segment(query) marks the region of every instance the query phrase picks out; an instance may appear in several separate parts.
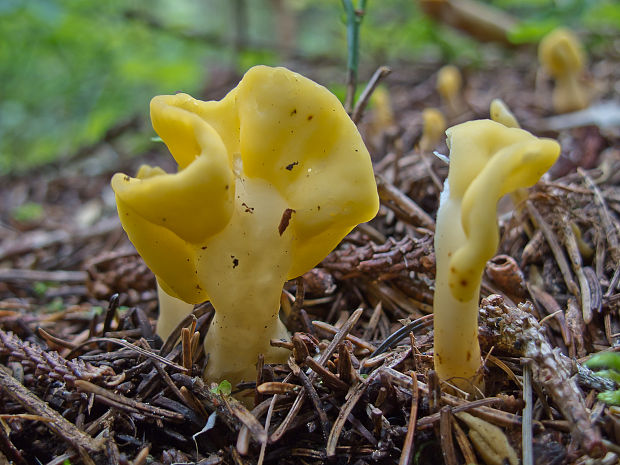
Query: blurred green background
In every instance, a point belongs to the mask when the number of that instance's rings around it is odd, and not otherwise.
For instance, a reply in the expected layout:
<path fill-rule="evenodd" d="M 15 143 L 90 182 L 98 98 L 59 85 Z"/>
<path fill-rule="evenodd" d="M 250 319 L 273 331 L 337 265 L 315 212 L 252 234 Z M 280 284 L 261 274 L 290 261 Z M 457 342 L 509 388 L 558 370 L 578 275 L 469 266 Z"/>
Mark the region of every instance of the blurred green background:
<path fill-rule="evenodd" d="M 80 149 L 101 139 L 107 131 L 137 115 L 146 117 L 149 100 L 153 95 L 181 91 L 200 96 L 214 78 L 216 70 L 225 69 L 240 73 L 255 64 L 285 64 L 295 60 L 342 69 L 340 82 L 326 83 L 343 88 L 347 50 L 343 8 L 340 0 L 169 0 L 133 1 L 109 0 L 98 2 L 82 0 L 0 0 L 0 174 L 19 171 L 73 154 Z M 361 63 L 371 69 L 376 65 L 457 60 L 484 66 L 483 49 L 471 39 L 445 26 L 438 25 L 423 15 L 413 0 L 368 0 L 367 10 L 361 30 Z M 537 42 L 541 36 L 560 23 L 586 31 L 588 48 L 595 48 L 620 30 L 620 2 L 609 0 L 497 0 L 491 2 L 523 21 L 510 37 L 517 42 Z M 135 150 L 150 140 L 140 137 Z"/>

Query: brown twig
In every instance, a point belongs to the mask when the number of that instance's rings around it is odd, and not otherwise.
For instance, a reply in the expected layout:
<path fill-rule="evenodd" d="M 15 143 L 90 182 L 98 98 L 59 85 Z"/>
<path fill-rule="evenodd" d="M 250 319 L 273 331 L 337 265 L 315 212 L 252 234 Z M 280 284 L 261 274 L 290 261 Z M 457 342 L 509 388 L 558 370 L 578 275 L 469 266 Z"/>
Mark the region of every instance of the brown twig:
<path fill-rule="evenodd" d="M 413 382 L 411 389 L 411 402 L 410 413 L 406 437 L 404 441 L 400 458 L 399 465 L 406 465 L 411 463 L 413 451 L 414 451 L 414 437 L 416 429 L 417 414 L 418 408 L 418 397 L 419 397 L 417 381 L 417 374 L 414 372 L 409 372 L 410 376 Z"/>
<path fill-rule="evenodd" d="M 47 418 L 47 421 L 43 422 L 49 429 L 79 451 L 86 451 L 86 453 L 95 455 L 103 452 L 104 444 L 100 439 L 94 439 L 78 429 L 76 426 L 64 418 L 47 404 L 7 373 L 6 368 L 0 364 L 0 387 L 5 393 L 9 397 L 14 401 L 20 404 L 25 409 L 33 414 Z"/>
<path fill-rule="evenodd" d="M 351 115 L 351 118 L 355 124 L 358 124 L 360 120 L 372 94 L 380 82 L 392 72 L 391 68 L 384 66 L 380 66 L 374 73 L 356 103 Z"/>
<path fill-rule="evenodd" d="M 397 217 L 414 226 L 421 226 L 434 232 L 435 226 L 435 222 L 429 214 L 427 213 L 410 198 L 380 175 L 376 175 L 377 184 L 380 200 L 387 206 L 393 210 Z"/>

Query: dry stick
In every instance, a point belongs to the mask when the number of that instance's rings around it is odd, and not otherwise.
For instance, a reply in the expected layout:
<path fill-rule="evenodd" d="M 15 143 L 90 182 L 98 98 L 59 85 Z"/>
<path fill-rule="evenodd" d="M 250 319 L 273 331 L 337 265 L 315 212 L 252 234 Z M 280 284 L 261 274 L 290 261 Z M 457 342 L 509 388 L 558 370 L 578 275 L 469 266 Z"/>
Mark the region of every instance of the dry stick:
<path fill-rule="evenodd" d="M 92 338 L 77 346 L 76 346 L 75 350 L 77 350 L 92 343 L 103 342 L 107 342 L 120 345 L 131 349 L 148 358 L 150 358 L 176 369 L 184 373 L 189 373 L 188 369 L 157 354 L 124 340 L 104 337 L 99 338 Z"/>
<path fill-rule="evenodd" d="M 334 423 L 327 442 L 326 451 L 326 455 L 328 459 L 335 456 L 337 443 L 348 416 L 371 383 L 378 379 L 382 371 L 379 369 L 372 373 L 365 381 L 358 384 L 350 389 L 347 395 L 347 400 L 340 410 L 337 418 Z"/>
<path fill-rule="evenodd" d="M 323 352 L 317 361 L 319 366 L 323 366 L 329 359 L 335 350 L 348 334 L 357 322 L 363 312 L 363 308 L 358 308 L 353 313 L 332 340 L 328 346 Z M 305 390 L 301 390 L 295 400 L 286 417 L 270 437 L 270 442 L 276 442 L 284 433 L 301 408 L 305 395 Z M 312 373 L 309 378 L 312 383 L 316 378 L 316 373 Z"/>
<path fill-rule="evenodd" d="M 603 196 L 598 187 L 583 169 L 577 167 L 577 172 L 583 177 L 587 185 L 595 194 L 595 199 L 600 208 L 600 216 L 606 235 L 607 240 L 610 246 L 612 253 L 612 258 L 616 264 L 620 261 L 619 252 L 620 252 L 616 227 L 615 227 Z"/>
<path fill-rule="evenodd" d="M 453 407 L 453 412 L 463 411 L 467 410 L 476 416 L 489 422 L 501 426 L 508 426 L 512 427 L 521 425 L 521 418 L 516 415 L 486 406 L 486 404 L 492 403 L 503 402 L 498 398 L 488 398 L 470 402 L 442 392 L 441 397 L 442 402 Z M 379 369 L 395 383 L 407 388 L 411 389 L 412 385 L 411 378 L 389 367 Z M 417 420 L 417 429 L 427 428 L 441 419 L 439 414 L 434 414 Z M 429 395 L 429 386 L 418 380 L 418 389 L 424 394 Z"/>
<path fill-rule="evenodd" d="M 452 426 L 456 435 L 456 439 L 460 449 L 463 455 L 465 463 L 469 465 L 478 463 L 474 452 L 470 442 L 456 419 L 452 416 Z"/>
<path fill-rule="evenodd" d="M 373 74 L 366 87 L 360 96 L 356 104 L 352 113 L 351 118 L 356 125 L 359 122 L 371 96 L 379 83 L 392 72 L 391 68 L 384 66 L 380 66 Z"/>
<path fill-rule="evenodd" d="M 181 336 L 182 344 L 182 364 L 187 370 L 191 370 L 192 364 L 193 363 L 192 356 L 192 346 L 191 337 L 191 333 L 189 328 L 182 328 Z"/>
<path fill-rule="evenodd" d="M 267 442 L 268 434 L 255 416 L 241 403 L 232 397 L 222 396 L 222 400 L 228 409 L 249 431 L 259 443 Z"/>
<path fill-rule="evenodd" d="M 174 421 L 182 421 L 186 418 L 183 414 L 144 403 L 135 400 L 113 392 L 84 380 L 76 380 L 74 383 L 78 391 L 88 393 L 95 394 L 100 400 L 107 399 L 123 407 L 127 407 L 146 415 L 158 418 L 162 417 Z"/>
<path fill-rule="evenodd" d="M 22 281 L 33 282 L 37 281 L 54 282 L 61 282 L 67 284 L 80 284 L 85 282 L 87 277 L 87 273 L 82 271 L 64 271 L 60 270 L 56 271 L 46 271 L 23 269 L 0 269 L 0 281 L 9 282 Z"/>
<path fill-rule="evenodd" d="M 496 295 L 483 299 L 480 312 L 480 326 L 484 326 L 495 346 L 509 353 L 529 358 L 533 361 L 532 368 L 533 380 L 544 387 L 558 409 L 571 424 L 571 433 L 575 441 L 581 444 L 592 457 L 600 457 L 604 452 L 600 430 L 592 421 L 584 403 L 583 395 L 572 376 L 572 361 L 553 349 L 535 318 L 524 309 L 531 308 L 530 304 L 522 304 L 518 308 L 505 306 L 502 297 Z"/>
<path fill-rule="evenodd" d="M 564 237 L 565 246 L 574 272 L 578 280 L 581 293 L 581 306 L 583 319 L 586 324 L 590 323 L 592 319 L 592 302 L 589 283 L 582 266 L 582 258 L 578 248 L 576 237 L 570 225 L 568 217 L 565 216 L 562 223 L 562 230 Z"/>
<path fill-rule="evenodd" d="M 0 462 L 4 464 L 9 463 L 17 465 L 28 465 L 28 462 L 24 458 L 22 454 L 18 448 L 11 441 L 7 431 L 5 430 L 6 424 L 5 426 L 4 421 L 0 426 Z M 6 461 L 7 457 L 11 461 L 9 462 Z M 6 460 L 2 460 L 3 457 Z M 3 452 L 6 456 L 2 454 Z"/>
<path fill-rule="evenodd" d="M 192 405 L 186 402 L 185 395 L 184 397 L 179 388 L 175 385 L 173 381 L 168 374 L 160 364 L 154 361 L 153 364 L 160 376 L 175 395 L 181 402 L 185 404 L 191 409 Z"/>
<path fill-rule="evenodd" d="M 64 418 L 57 412 L 51 408 L 48 404 L 32 393 L 14 378 L 5 371 L 6 367 L 0 365 L 0 389 L 4 390 L 9 397 L 33 414 L 42 416 L 48 419 L 44 424 L 52 431 L 59 436 L 73 447 L 82 453 L 84 451 L 89 454 L 96 454 L 102 452 L 104 445 L 101 440 L 90 437 Z"/>
<path fill-rule="evenodd" d="M 22 255 L 32 251 L 60 244 L 94 238 L 94 237 L 106 235 L 116 230 L 120 230 L 120 222 L 116 216 L 112 218 L 102 220 L 91 228 L 75 231 L 56 230 L 49 232 L 36 231 L 20 235 L 17 239 L 10 241 L 5 241 L 0 247 L 0 261 L 10 258 L 17 255 Z"/>
<path fill-rule="evenodd" d="M 376 329 L 378 323 L 382 312 L 382 302 L 380 301 L 375 307 L 364 332 L 361 340 L 369 340 Z"/>
<path fill-rule="evenodd" d="M 415 226 L 422 226 L 433 231 L 435 230 L 435 222 L 429 214 L 427 213 L 410 198 L 401 191 L 395 186 L 387 181 L 382 176 L 377 174 L 375 177 L 377 184 L 380 200 L 390 208 L 392 208 L 397 217 L 409 224 Z"/>
<path fill-rule="evenodd" d="M 373 345 L 362 339 L 352 335 L 348 334 L 344 338 L 361 349 L 365 349 L 372 352 L 377 349 Z M 333 335 L 337 334 L 341 330 L 336 327 L 325 322 L 321 321 L 313 321 L 312 323 L 314 327 L 325 331 Z"/>
<path fill-rule="evenodd" d="M 145 465 L 150 451 L 150 446 L 147 445 L 141 449 L 134 459 L 130 464 L 131 465 Z"/>
<path fill-rule="evenodd" d="M 443 406 L 440 411 L 440 438 L 442 453 L 446 465 L 457 465 L 456 455 L 453 441 L 451 423 L 452 425 L 452 417 L 451 408 L 448 406 Z"/>
<path fill-rule="evenodd" d="M 411 390 L 412 397 L 411 402 L 410 416 L 407 431 L 400 458 L 399 465 L 406 465 L 411 463 L 412 455 L 414 448 L 414 438 L 416 427 L 418 404 L 418 399 L 419 395 L 417 383 L 417 375 L 414 371 L 409 373 L 413 382 Z"/>
<path fill-rule="evenodd" d="M 533 418 L 532 393 L 532 377 L 531 368 L 526 360 L 523 367 L 523 398 L 525 405 L 523 412 L 522 437 L 522 465 L 534 465 L 533 452 L 533 439 L 532 422 Z"/>
<path fill-rule="evenodd" d="M 317 393 L 310 379 L 300 368 L 294 361 L 292 358 L 289 358 L 289 366 L 294 374 L 302 383 L 314 406 L 318 416 L 324 441 L 327 441 L 329 435 L 330 423 Z"/>
<path fill-rule="evenodd" d="M 558 242 L 551 228 L 538 211 L 530 200 L 525 202 L 529 213 L 533 216 L 544 236 L 553 254 L 569 291 L 575 296 L 579 296 L 579 290 L 573 279 L 570 271 L 570 267 Z"/>
<path fill-rule="evenodd" d="M 347 419 L 357 427 L 359 432 L 365 436 L 360 429 L 363 425 L 359 424 L 359 421 L 352 417 L 351 412 L 368 387 L 374 382 L 381 377 L 385 370 L 391 370 L 408 379 L 409 383 L 413 383 L 409 377 L 392 369 L 403 362 L 409 355 L 409 350 L 391 358 L 385 365 L 376 370 L 366 379 L 355 386 L 350 388 L 346 396 L 347 401 L 340 409 L 338 416 L 332 428 L 327 443 L 326 452 L 327 458 L 335 456 L 336 446 L 341 433 Z M 372 441 L 375 438 L 368 432 L 368 440 Z"/>
<path fill-rule="evenodd" d="M 349 385 L 345 383 L 333 373 L 325 368 L 309 356 L 305 360 L 305 364 L 312 369 L 314 373 L 319 376 L 325 385 L 331 389 L 336 391 L 345 392 L 349 389 Z"/>

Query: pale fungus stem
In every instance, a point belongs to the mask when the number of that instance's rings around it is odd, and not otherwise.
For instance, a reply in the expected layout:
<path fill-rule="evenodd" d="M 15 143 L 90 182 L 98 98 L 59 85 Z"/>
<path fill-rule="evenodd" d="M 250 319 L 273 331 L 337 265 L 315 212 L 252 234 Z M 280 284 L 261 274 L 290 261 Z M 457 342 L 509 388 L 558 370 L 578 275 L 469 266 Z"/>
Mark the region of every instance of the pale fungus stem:
<path fill-rule="evenodd" d="M 480 350 L 477 337 L 479 296 L 482 274 L 487 261 L 495 254 L 499 239 L 496 215 L 496 203 L 504 195 L 519 188 L 533 185 L 558 157 L 560 149 L 556 141 L 540 139 L 521 129 L 511 128 L 490 120 L 469 121 L 447 130 L 450 153 L 450 168 L 440 200 L 435 233 L 436 277 L 434 304 L 435 369 L 440 378 L 467 392 L 474 393 L 482 384 L 480 376 Z"/>

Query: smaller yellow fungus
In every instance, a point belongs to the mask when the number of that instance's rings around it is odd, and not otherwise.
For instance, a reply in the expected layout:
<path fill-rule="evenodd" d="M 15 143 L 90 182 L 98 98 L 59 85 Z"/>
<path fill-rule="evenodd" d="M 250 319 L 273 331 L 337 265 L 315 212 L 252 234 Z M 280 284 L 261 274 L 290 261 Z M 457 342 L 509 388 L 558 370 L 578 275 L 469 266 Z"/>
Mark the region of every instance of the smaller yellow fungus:
<path fill-rule="evenodd" d="M 462 106 L 461 99 L 462 77 L 458 68 L 453 65 L 444 65 L 438 72 L 436 86 L 438 92 L 449 110 L 453 115 L 459 112 Z"/>
<path fill-rule="evenodd" d="M 493 99 L 490 105 L 490 116 L 492 120 L 502 124 L 507 127 L 512 128 L 520 128 L 520 124 L 508 106 L 504 102 L 503 100 L 497 98 Z"/>
<path fill-rule="evenodd" d="M 555 79 L 555 86 L 552 97 L 553 106 L 556 113 L 565 113 L 585 109 L 589 103 L 589 98 L 580 81 L 585 64 L 585 53 L 579 40 L 573 32 L 565 28 L 557 28 L 544 37 L 540 42 L 538 52 L 539 60 L 544 69 Z"/>
<path fill-rule="evenodd" d="M 441 380 L 448 380 L 462 389 L 473 392 L 473 386 L 478 383 L 477 375 L 481 364 L 477 332 L 478 307 L 481 278 L 486 263 L 496 251 L 499 239 L 496 215 L 497 202 L 502 196 L 519 188 L 533 185 L 552 165 L 559 155 L 560 147 L 556 141 L 536 137 L 522 129 L 510 128 L 491 120 L 477 120 L 460 124 L 447 130 L 447 143 L 450 150 L 450 168 L 440 200 L 435 233 L 436 277 L 434 301 L 434 345 L 435 368 Z"/>
<path fill-rule="evenodd" d="M 151 102 L 151 122 L 178 164 L 178 172 L 170 175 L 159 168 L 142 167 L 135 179 L 118 172 L 112 179 L 121 224 L 138 251 L 157 277 L 160 301 L 159 335 L 165 338 L 191 310 L 192 305 L 209 299 L 216 311 L 205 341 L 205 351 L 209 356 L 205 377 L 211 381 L 227 380 L 234 384 L 255 379 L 255 364 L 259 354 L 264 354 L 266 363 L 284 362 L 289 352 L 283 349 L 271 347 L 270 339 L 288 338 L 288 333 L 278 315 L 282 289 L 285 281 L 298 276 L 313 268 L 359 223 L 370 220 L 377 213 L 379 202 L 370 156 L 355 126 L 336 97 L 323 87 L 300 75 L 283 68 L 258 66 L 249 70 L 235 89 L 220 101 L 203 102 L 184 94 L 157 96 Z"/>
<path fill-rule="evenodd" d="M 423 124 L 423 132 L 419 144 L 420 150 L 425 153 L 429 152 L 436 148 L 441 141 L 446 129 L 446 121 L 441 111 L 435 108 L 427 108 L 422 112 Z"/>
<path fill-rule="evenodd" d="M 377 133 L 383 132 L 395 125 L 395 119 L 390 95 L 387 89 L 382 86 L 380 86 L 375 89 L 370 98 L 373 108 L 373 127 Z"/>

